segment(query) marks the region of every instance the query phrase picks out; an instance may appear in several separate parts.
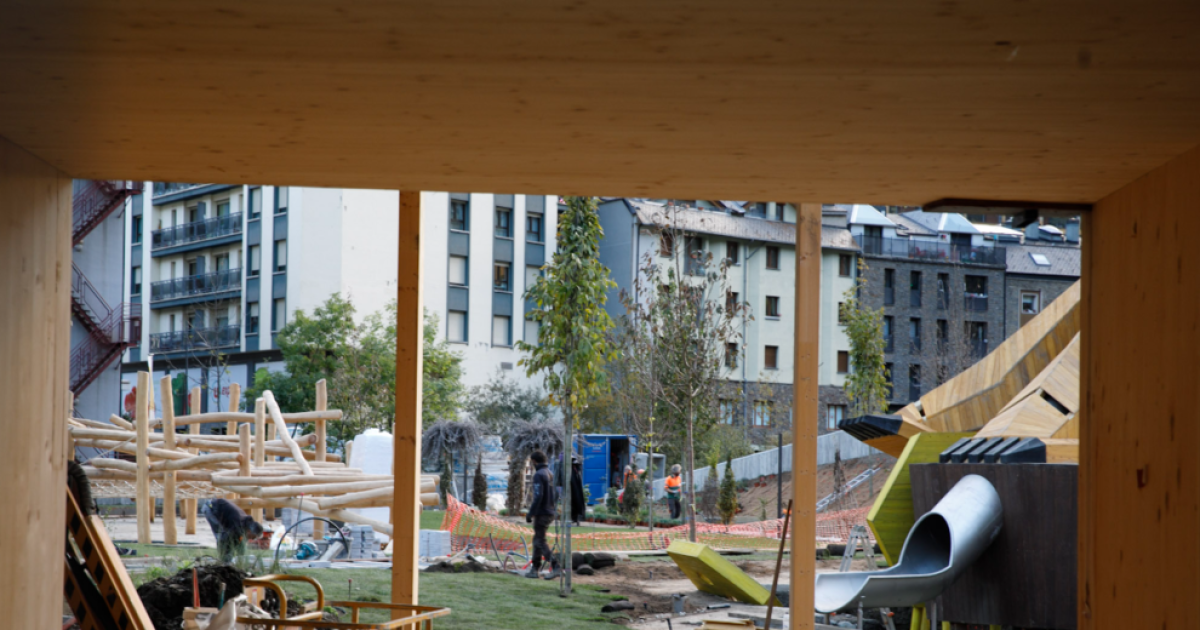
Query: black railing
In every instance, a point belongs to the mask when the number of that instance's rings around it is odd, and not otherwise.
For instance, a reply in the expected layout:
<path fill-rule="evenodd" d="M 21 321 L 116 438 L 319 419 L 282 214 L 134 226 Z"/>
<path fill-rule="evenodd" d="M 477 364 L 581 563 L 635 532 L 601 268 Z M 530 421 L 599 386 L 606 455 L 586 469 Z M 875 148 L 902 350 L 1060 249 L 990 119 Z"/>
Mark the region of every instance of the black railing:
<path fill-rule="evenodd" d="M 165 353 L 200 349 L 205 350 L 235 347 L 240 344 L 241 328 L 238 324 L 224 327 L 198 328 L 183 331 L 162 333 L 155 333 L 150 335 L 150 353 Z"/>
<path fill-rule="evenodd" d="M 241 233 L 242 229 L 242 213 L 234 213 L 179 225 L 174 227 L 157 230 L 152 233 L 152 248 L 156 249 L 211 239 L 223 236 Z"/>
<path fill-rule="evenodd" d="M 938 262 L 1001 266 L 1006 266 L 1006 253 L 1004 247 L 974 247 L 947 243 L 906 239 L 858 235 L 853 238 L 865 254 L 869 254 Z"/>
<path fill-rule="evenodd" d="M 966 311 L 984 312 L 988 310 L 988 296 L 976 294 L 966 294 L 964 297 L 964 307 Z"/>
<path fill-rule="evenodd" d="M 236 268 L 204 274 L 189 276 L 151 283 L 151 302 L 159 301 L 191 296 L 196 296 L 232 290 L 241 288 L 241 268 Z"/>

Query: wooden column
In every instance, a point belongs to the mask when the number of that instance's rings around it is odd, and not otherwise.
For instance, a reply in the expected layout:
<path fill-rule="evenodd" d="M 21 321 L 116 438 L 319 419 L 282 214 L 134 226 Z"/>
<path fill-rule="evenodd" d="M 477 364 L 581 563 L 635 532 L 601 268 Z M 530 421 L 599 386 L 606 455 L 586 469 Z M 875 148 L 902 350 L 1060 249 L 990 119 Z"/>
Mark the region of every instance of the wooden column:
<path fill-rule="evenodd" d="M 1195 450 L 1200 441 L 1200 415 L 1197 411 L 1196 391 L 1200 378 L 1200 250 L 1195 244 L 1200 225 L 1200 148 L 1195 148 L 1102 199 L 1083 222 L 1083 314 L 1081 338 L 1081 407 L 1078 627 L 1082 630 L 1128 628 L 1200 628 L 1200 609 L 1195 605 L 1200 589 L 1200 463 Z"/>
<path fill-rule="evenodd" d="M 48 628 L 61 626 L 63 530 L 65 519 L 66 424 L 70 345 L 71 226 L 71 179 L 26 151 L 0 137 L 0 271 L 0 357 L 0 395 L 6 410 L 0 417 L 0 458 L 6 474 L 0 476 L 0 489 L 5 517 L 0 518 L 0 540 L 5 552 L 0 568 L 0 608 L 5 628 Z"/>
<path fill-rule="evenodd" d="M 138 371 L 136 385 L 136 400 L 135 421 L 137 452 L 135 456 L 137 461 L 136 478 L 136 514 L 138 543 L 149 544 L 151 540 L 150 525 L 153 506 L 149 488 L 149 458 L 147 454 L 149 439 L 149 419 L 150 373 Z"/>
<path fill-rule="evenodd" d="M 812 629 L 814 620 L 815 540 L 816 476 L 817 466 L 819 335 L 821 248 L 821 204 L 799 204 L 796 231 L 793 430 L 792 459 L 793 483 L 793 499 L 790 590 L 790 626 L 792 630 Z"/>
<path fill-rule="evenodd" d="M 163 477 L 163 511 L 164 543 L 168 545 L 177 544 L 176 500 L 176 471 L 165 471 Z M 173 393 L 171 389 L 171 376 L 164 376 L 160 381 L 162 408 L 163 446 L 165 450 L 175 450 L 175 429 Z M 139 453 L 139 458 L 148 457 Z"/>
<path fill-rule="evenodd" d="M 158 432 L 161 427 L 156 418 L 156 411 L 155 394 L 153 382 L 153 372 L 148 373 L 147 406 L 147 412 L 149 436 L 158 442 L 157 438 L 153 438 L 153 434 Z M 152 524 L 156 518 L 157 506 L 157 500 L 150 494 L 149 522 Z M 145 448 L 139 451 L 138 457 L 139 461 L 144 458 Z M 149 488 L 149 482 L 146 487 Z"/>
<path fill-rule="evenodd" d="M 265 418 L 266 414 L 265 407 L 265 402 L 261 397 L 255 400 L 255 425 L 254 429 L 255 439 L 255 444 L 253 460 L 253 466 L 261 467 L 265 465 L 265 457 L 266 425 Z M 251 515 L 253 519 L 261 524 L 263 520 L 263 508 L 260 507 L 252 509 Z"/>
<path fill-rule="evenodd" d="M 184 504 L 185 516 L 185 534 L 192 535 L 196 534 L 196 527 L 198 507 L 198 500 L 193 498 L 185 500 Z M 200 387 L 195 387 L 191 389 L 189 400 L 189 409 L 191 414 L 199 414 L 201 409 L 200 398 Z M 189 435 L 198 436 L 200 431 L 200 424 L 191 424 L 189 427 Z M 198 449 L 193 448 L 188 450 L 194 454 L 198 453 Z"/>
<path fill-rule="evenodd" d="M 326 461 L 327 449 L 327 431 L 326 420 L 318 419 L 315 423 L 315 433 L 317 437 L 315 461 L 322 462 Z M 322 411 L 327 410 L 327 386 L 326 379 L 320 379 L 316 384 L 315 410 Z M 313 521 L 313 540 L 318 540 L 324 537 L 325 527 L 324 521 Z"/>
<path fill-rule="evenodd" d="M 228 411 L 237 413 L 240 402 L 240 384 L 235 382 L 230 385 L 230 393 L 228 403 Z M 226 435 L 233 436 L 237 434 L 239 424 L 235 421 L 228 421 L 226 427 Z M 225 498 L 232 501 L 240 496 L 235 493 L 227 493 Z"/>
<path fill-rule="evenodd" d="M 400 192 L 398 261 L 396 371 L 396 407 L 394 431 L 394 494 L 391 513 L 394 532 L 393 550 L 392 603 L 418 604 L 418 581 L 417 558 L 418 551 L 420 471 L 422 423 L 422 343 L 423 321 L 421 275 L 421 194 L 417 192 Z"/>

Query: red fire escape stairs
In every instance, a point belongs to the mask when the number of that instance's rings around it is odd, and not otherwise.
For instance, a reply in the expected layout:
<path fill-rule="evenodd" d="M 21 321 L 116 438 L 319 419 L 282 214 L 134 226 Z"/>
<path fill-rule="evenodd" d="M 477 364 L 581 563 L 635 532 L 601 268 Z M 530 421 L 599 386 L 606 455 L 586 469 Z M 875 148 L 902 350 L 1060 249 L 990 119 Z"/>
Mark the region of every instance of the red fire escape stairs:
<path fill-rule="evenodd" d="M 74 317 L 88 333 L 87 337 L 72 350 L 70 368 L 70 390 L 78 395 L 86 388 L 127 349 L 139 343 L 141 332 L 141 304 L 123 302 L 112 308 L 78 267 L 72 264 L 71 306 Z M 90 182 L 74 196 L 72 245 L 77 245 L 94 229 L 116 210 L 122 207 L 127 197 L 142 192 L 141 182 L 96 180 Z"/>

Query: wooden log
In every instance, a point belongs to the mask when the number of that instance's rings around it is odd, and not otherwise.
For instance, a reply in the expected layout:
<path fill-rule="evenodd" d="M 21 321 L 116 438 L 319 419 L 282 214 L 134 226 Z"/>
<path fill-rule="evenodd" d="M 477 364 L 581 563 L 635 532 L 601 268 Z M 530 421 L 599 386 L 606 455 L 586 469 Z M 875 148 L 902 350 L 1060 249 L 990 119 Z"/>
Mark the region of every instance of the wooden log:
<path fill-rule="evenodd" d="M 300 448 L 290 436 L 284 420 L 272 392 L 268 390 L 263 392 L 263 397 L 266 403 L 267 410 L 270 414 L 276 426 L 280 439 L 286 443 L 292 454 L 293 458 L 306 475 L 312 475 L 312 468 L 305 459 L 303 453 Z"/>
<path fill-rule="evenodd" d="M 137 475 L 136 490 L 137 535 L 139 544 L 151 544 L 150 516 L 155 506 L 151 502 L 149 483 L 149 458 L 142 455 L 149 446 L 149 414 L 150 376 L 148 372 L 138 372 L 136 388 L 136 434 L 138 453 L 135 471 Z"/>
<path fill-rule="evenodd" d="M 352 492 L 338 496 L 316 498 L 317 505 L 322 509 L 329 509 L 342 507 L 364 501 L 386 500 L 389 506 L 395 490 L 390 482 L 389 484 L 372 489 Z"/>
<path fill-rule="evenodd" d="M 137 433 L 116 429 L 78 428 L 73 427 L 68 430 L 77 438 L 86 438 L 116 440 L 127 440 L 135 442 L 137 438 Z"/>
<path fill-rule="evenodd" d="M 422 300 L 422 218 L 422 194 L 418 191 L 401 191 L 398 235 L 395 390 L 393 470 L 395 477 L 395 494 L 390 515 L 398 534 L 393 541 L 393 555 L 391 603 L 415 605 L 419 603 L 418 557 L 418 535 L 420 524 L 417 491 L 421 474 L 422 410 L 422 351 L 424 322 Z"/>
<path fill-rule="evenodd" d="M 175 545 L 178 541 L 177 535 L 176 508 L 176 474 L 172 468 L 165 468 L 163 482 L 163 511 L 164 543 L 168 545 Z M 171 389 L 171 380 L 170 376 L 164 376 L 160 381 L 160 390 L 162 405 L 163 434 L 164 452 L 175 453 L 175 434 L 173 393 Z M 140 453 L 138 458 L 151 456 L 148 447 L 145 453 Z"/>
<path fill-rule="evenodd" d="M 85 418 L 71 418 L 70 421 L 73 425 L 79 428 L 105 429 L 109 430 L 113 430 L 117 428 L 122 429 L 126 429 L 123 426 L 119 427 L 111 423 L 87 419 Z"/>
<path fill-rule="evenodd" d="M 299 485 L 339 484 L 355 482 L 392 482 L 392 475 L 356 475 L 351 477 L 317 474 L 312 476 L 298 475 L 292 475 L 273 477 L 254 476 L 253 471 L 250 476 L 238 476 L 227 474 L 214 475 L 213 482 L 217 487 L 251 486 L 267 487 L 276 486 Z"/>
<path fill-rule="evenodd" d="M 180 446 L 196 447 L 201 450 L 217 452 L 239 452 L 240 446 L 236 443 L 232 443 L 224 441 L 216 441 L 205 438 L 196 439 L 188 437 L 179 439 Z M 269 443 L 263 447 L 267 454 L 283 456 L 292 456 L 292 451 L 284 446 L 269 445 Z M 315 457 L 315 453 L 311 451 L 302 451 L 301 452 L 306 460 Z"/>
<path fill-rule="evenodd" d="M 380 532 L 392 536 L 393 529 L 390 524 L 371 519 L 356 513 L 340 509 L 323 510 L 312 500 L 292 498 L 278 500 L 278 505 L 288 507 L 320 516 L 352 523 L 368 525 Z M 254 488 L 246 493 L 255 498 L 262 498 Z"/>
<path fill-rule="evenodd" d="M 115 414 L 110 414 L 109 421 L 111 424 L 126 430 L 134 431 L 135 428 L 134 424 Z"/>
<path fill-rule="evenodd" d="M 208 413 L 192 413 L 185 416 L 177 416 L 176 421 L 177 426 L 196 424 L 231 422 L 253 422 L 253 414 L 246 412 L 210 412 Z M 296 412 L 281 414 L 284 422 L 288 424 L 314 423 L 319 419 L 326 420 L 341 420 L 343 416 L 342 410 L 325 410 L 327 411 Z"/>
<path fill-rule="evenodd" d="M 233 468 L 240 468 L 242 457 L 239 453 L 213 453 L 188 457 L 184 459 L 168 460 L 155 463 L 150 467 L 151 471 L 160 472 L 200 468 L 215 468 L 217 464 L 234 464 Z"/>
<path fill-rule="evenodd" d="M 318 419 L 315 423 L 315 432 L 317 440 L 315 461 L 320 462 L 326 461 L 327 447 L 326 420 Z M 321 379 L 316 382 L 315 403 L 315 410 L 319 412 L 327 410 L 327 384 L 326 379 Z M 317 541 L 324 538 L 324 523 L 320 521 L 313 521 L 313 536 Z"/>
<path fill-rule="evenodd" d="M 113 468 L 98 467 L 88 465 L 83 468 L 90 478 L 123 480 L 136 482 L 136 472 L 132 472 Z M 183 470 L 176 472 L 177 480 L 191 482 L 210 482 L 212 472 L 201 470 Z M 161 480 L 163 472 L 150 472 L 150 480 Z M 110 461 L 121 461 L 119 460 L 106 460 Z M 132 464 L 134 462 L 124 462 Z"/>
<path fill-rule="evenodd" d="M 251 470 L 251 475 L 255 477 L 275 477 L 300 474 L 298 467 L 274 466 L 257 467 Z M 335 468 L 319 468 L 314 470 L 314 474 L 325 475 L 348 476 L 353 476 L 365 474 L 361 469 Z"/>
<path fill-rule="evenodd" d="M 252 440 L 250 432 L 250 425 L 244 423 L 238 426 L 238 436 L 240 440 L 240 453 L 238 454 L 240 466 L 239 470 L 240 476 L 249 476 L 250 471 L 253 459 L 252 446 Z M 231 495 L 227 495 L 227 498 L 231 496 L 235 499 L 242 497 L 236 493 Z"/>
<path fill-rule="evenodd" d="M 185 533 L 189 535 L 194 535 L 196 530 L 198 511 L 198 499 L 187 499 L 185 506 Z M 195 387 L 190 391 L 189 402 L 189 412 L 194 415 L 199 414 L 201 409 L 200 394 L 200 387 Z M 199 435 L 200 429 L 199 424 L 193 424 L 189 426 L 189 435 L 195 436 Z M 188 449 L 193 454 L 197 454 L 199 449 Z M 178 419 L 176 417 L 176 425 L 179 426 Z"/>
<path fill-rule="evenodd" d="M 338 494 L 391 486 L 393 482 L 389 480 L 303 485 L 269 486 L 232 486 L 221 483 L 218 487 L 227 488 L 241 494 L 248 494 L 244 491 L 248 488 L 257 488 L 261 493 L 253 495 L 265 498 L 276 497 L 294 497 L 302 495 L 310 496 L 321 494 Z"/>
<path fill-rule="evenodd" d="M 261 397 L 256 399 L 255 404 L 255 424 L 254 435 L 255 439 L 254 460 L 253 464 L 257 467 L 262 467 L 265 463 L 266 449 L 265 451 L 266 439 L 265 431 L 266 425 L 265 419 L 266 415 L 265 402 Z M 252 509 L 251 515 L 254 520 L 261 523 L 263 520 L 263 507 L 256 507 Z M 245 475 L 249 478 L 252 475 Z"/>
<path fill-rule="evenodd" d="M 232 413 L 238 412 L 238 406 L 240 403 L 240 384 L 235 382 L 230 385 L 230 393 L 228 411 Z M 238 438 L 238 422 L 229 420 L 226 424 L 226 436 L 231 437 Z M 229 500 L 237 498 L 236 494 L 228 494 L 224 497 Z M 234 443 L 240 443 L 236 439 Z"/>
<path fill-rule="evenodd" d="M 110 458 L 101 458 L 92 458 L 89 462 L 90 467 L 119 470 L 139 474 L 139 463 Z M 150 473 L 147 466 L 147 474 Z"/>

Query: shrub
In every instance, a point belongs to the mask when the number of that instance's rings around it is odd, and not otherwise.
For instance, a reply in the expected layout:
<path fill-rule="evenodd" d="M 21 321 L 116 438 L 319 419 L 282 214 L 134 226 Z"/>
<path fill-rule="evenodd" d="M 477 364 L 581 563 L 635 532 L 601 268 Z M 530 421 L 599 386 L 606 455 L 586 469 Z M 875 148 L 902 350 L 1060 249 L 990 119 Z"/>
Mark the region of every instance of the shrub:
<path fill-rule="evenodd" d="M 732 458 L 728 458 L 723 480 L 721 484 L 720 495 L 718 502 L 718 508 L 723 523 L 727 526 L 732 522 L 738 510 L 737 490 L 737 486 L 732 468 Z"/>

